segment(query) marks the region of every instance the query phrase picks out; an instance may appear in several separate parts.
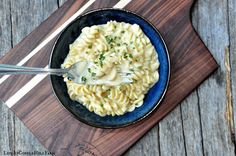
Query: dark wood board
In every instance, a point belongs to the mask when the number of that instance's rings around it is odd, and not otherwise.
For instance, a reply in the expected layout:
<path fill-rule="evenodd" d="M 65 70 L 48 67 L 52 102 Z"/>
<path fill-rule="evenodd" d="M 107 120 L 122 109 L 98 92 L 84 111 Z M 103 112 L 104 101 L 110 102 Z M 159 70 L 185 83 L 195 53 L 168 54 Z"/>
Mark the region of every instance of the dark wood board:
<path fill-rule="evenodd" d="M 48 150 L 52 152 L 56 152 L 56 155 L 75 155 L 79 154 L 96 155 L 120 155 L 125 151 L 144 134 L 174 108 L 195 88 L 215 70 L 218 66 L 208 50 L 194 30 L 190 18 L 190 10 L 194 0 L 174 0 L 160 1 L 134 0 L 124 7 L 145 17 L 158 28 L 167 44 L 170 53 L 171 65 L 171 77 L 169 87 L 165 97 L 163 101 L 157 109 L 148 117 L 140 122 L 130 126 L 116 130 L 95 128 L 84 124 L 75 119 L 69 112 L 62 107 L 53 95 L 48 77 L 42 81 L 28 93 L 11 108 L 16 114 Z M 88 1 L 84 0 L 69 0 L 59 9 L 21 42 L 0 59 L 0 63 L 15 64 L 21 60 L 54 31 Z M 0 98 L 6 101 L 34 77 L 23 75 L 21 76 L 11 76 L 0 85 L 1 89 Z M 30 59 L 24 65 L 33 66 L 44 67 L 48 64 L 50 52 L 55 41 L 55 38 Z M 87 10 L 105 7 L 112 7 L 118 2 L 117 0 L 107 1 L 107 3 L 101 0 L 96 0 Z"/>

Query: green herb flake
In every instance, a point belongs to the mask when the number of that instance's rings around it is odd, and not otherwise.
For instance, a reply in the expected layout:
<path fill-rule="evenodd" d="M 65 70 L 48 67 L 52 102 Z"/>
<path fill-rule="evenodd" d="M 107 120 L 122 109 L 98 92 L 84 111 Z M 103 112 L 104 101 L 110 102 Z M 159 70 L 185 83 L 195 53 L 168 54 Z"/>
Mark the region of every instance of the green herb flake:
<path fill-rule="evenodd" d="M 129 56 L 128 55 L 127 53 L 124 53 L 124 57 L 125 59 Z"/>
<path fill-rule="evenodd" d="M 121 46 L 120 42 L 119 44 L 118 42 L 117 46 Z"/>
<path fill-rule="evenodd" d="M 110 44 L 115 40 L 109 35 L 107 36 L 105 36 L 105 38 L 108 44 Z"/>
<path fill-rule="evenodd" d="M 96 76 L 96 73 L 93 72 L 91 73 L 92 77 Z"/>
<path fill-rule="evenodd" d="M 86 77 L 82 76 L 81 79 L 82 82 L 86 83 L 87 79 Z"/>
<path fill-rule="evenodd" d="M 92 44 L 91 43 L 88 47 L 90 50 L 92 48 Z"/>
<path fill-rule="evenodd" d="M 102 68 L 103 66 L 103 60 L 105 60 L 105 58 L 104 53 L 103 53 L 99 55 L 99 63 Z"/>
<path fill-rule="evenodd" d="M 126 43 L 122 43 L 127 46 L 129 45 Z"/>
<path fill-rule="evenodd" d="M 88 68 L 88 72 L 91 73 L 91 68 Z"/>
<path fill-rule="evenodd" d="M 103 66 L 103 62 L 101 60 L 100 65 L 102 68 Z"/>
<path fill-rule="evenodd" d="M 133 58 L 133 55 L 131 54 L 128 55 L 130 56 L 128 57 Z"/>
<path fill-rule="evenodd" d="M 105 105 L 102 103 L 99 105 L 102 107 Z"/>
<path fill-rule="evenodd" d="M 99 55 L 99 60 L 101 61 L 105 60 L 105 58 L 104 53 L 103 53 Z"/>
<path fill-rule="evenodd" d="M 124 30 L 120 32 L 123 34 L 126 32 Z"/>

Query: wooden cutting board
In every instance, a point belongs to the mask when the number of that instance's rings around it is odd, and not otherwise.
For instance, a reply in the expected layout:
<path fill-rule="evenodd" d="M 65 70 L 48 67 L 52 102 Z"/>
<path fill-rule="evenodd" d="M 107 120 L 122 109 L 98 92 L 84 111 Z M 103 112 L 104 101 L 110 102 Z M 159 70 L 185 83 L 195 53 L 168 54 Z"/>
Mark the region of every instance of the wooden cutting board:
<path fill-rule="evenodd" d="M 125 3 L 124 9 L 132 11 L 146 18 L 159 29 L 168 47 L 171 61 L 171 78 L 167 93 L 163 101 L 155 111 L 145 119 L 133 125 L 124 128 L 112 130 L 113 129 L 105 129 L 95 128 L 82 123 L 76 119 L 65 109 L 59 104 L 54 95 L 51 88 L 49 77 L 29 75 L 13 76 L 7 77 L 5 76 L 0 79 L 0 97 L 10 108 L 24 123 L 39 140 L 50 152 L 54 152 L 58 155 L 106 155 L 120 155 L 139 139 L 151 128 L 172 110 L 195 88 L 213 72 L 218 66 L 214 59 L 193 28 L 190 18 L 190 11 L 194 0 L 119 0 L 68 0 L 66 3 L 30 34 L 4 56 L 1 58 L 0 63 L 11 64 L 22 64 L 29 66 L 44 67 L 48 65 L 51 50 L 57 36 L 55 32 L 59 31 L 62 24 L 73 15 L 82 13 L 82 12 L 98 8 L 118 6 L 122 8 Z"/>

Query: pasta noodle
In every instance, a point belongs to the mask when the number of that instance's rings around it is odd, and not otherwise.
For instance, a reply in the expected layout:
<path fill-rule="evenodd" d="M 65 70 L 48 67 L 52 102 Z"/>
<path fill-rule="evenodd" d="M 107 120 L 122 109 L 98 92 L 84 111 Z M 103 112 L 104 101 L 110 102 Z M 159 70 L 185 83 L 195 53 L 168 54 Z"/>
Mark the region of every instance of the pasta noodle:
<path fill-rule="evenodd" d="M 87 70 L 91 75 L 89 76 L 111 81 L 120 85 L 105 85 L 107 84 L 99 85 L 86 83 L 84 84 L 77 84 L 71 81 L 66 78 L 64 79 L 67 85 L 69 95 L 71 99 L 79 102 L 85 106 L 90 111 L 92 111 L 101 116 L 112 115 L 112 116 L 119 115 L 123 115 L 124 113 L 133 111 L 136 107 L 140 107 L 143 103 L 145 95 L 152 86 L 158 81 L 159 77 L 158 69 L 159 65 L 158 57 L 154 47 L 148 38 L 137 24 L 130 24 L 122 22 L 110 21 L 106 23 L 106 24 L 83 28 L 79 37 L 71 44 L 69 53 L 61 67 L 64 68 L 68 68 L 79 61 L 91 61 L 95 64 L 94 68 Z M 118 83 L 121 78 L 119 75 L 119 70 L 131 72 L 131 75 L 133 82 L 128 84 L 120 84 Z"/>

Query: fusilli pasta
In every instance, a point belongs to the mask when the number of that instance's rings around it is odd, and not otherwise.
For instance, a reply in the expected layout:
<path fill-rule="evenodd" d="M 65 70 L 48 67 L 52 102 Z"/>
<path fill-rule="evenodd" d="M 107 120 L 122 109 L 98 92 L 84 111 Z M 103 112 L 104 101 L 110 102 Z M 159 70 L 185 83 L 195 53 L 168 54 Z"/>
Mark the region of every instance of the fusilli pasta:
<path fill-rule="evenodd" d="M 62 66 L 64 68 L 68 68 L 79 61 L 93 61 L 96 66 L 94 69 L 88 69 L 91 76 L 104 77 L 111 81 L 116 81 L 118 73 L 120 69 L 125 70 L 132 71 L 132 77 L 133 83 L 129 84 L 124 84 L 112 86 L 106 85 L 77 84 L 65 78 L 70 98 L 77 101 L 86 106 L 89 111 L 92 111 L 101 116 L 112 115 L 123 115 L 124 113 L 133 111 L 136 107 L 140 107 L 143 103 L 145 95 L 150 88 L 158 81 L 159 77 L 158 69 L 159 67 L 158 55 L 150 41 L 137 24 L 132 25 L 124 22 L 109 21 L 107 24 L 93 26 L 91 27 L 85 27 L 80 35 L 72 45 L 71 43 L 69 53 Z"/>

